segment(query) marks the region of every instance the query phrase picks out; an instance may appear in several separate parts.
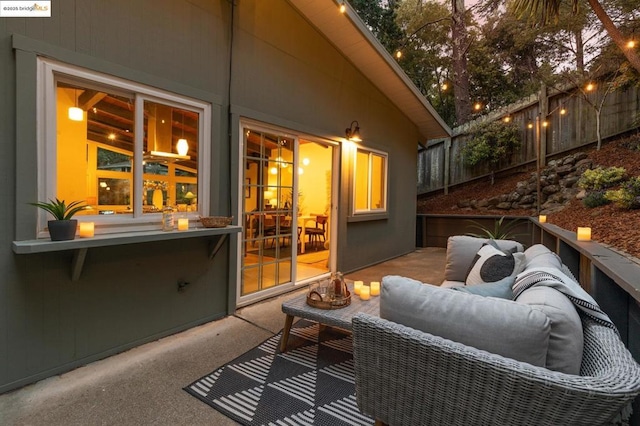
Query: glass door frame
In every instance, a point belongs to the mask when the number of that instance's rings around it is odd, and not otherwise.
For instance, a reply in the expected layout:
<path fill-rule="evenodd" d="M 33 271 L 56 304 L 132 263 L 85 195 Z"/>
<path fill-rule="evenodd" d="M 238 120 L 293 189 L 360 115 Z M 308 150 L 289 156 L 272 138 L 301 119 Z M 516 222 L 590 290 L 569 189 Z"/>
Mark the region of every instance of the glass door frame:
<path fill-rule="evenodd" d="M 238 178 L 238 205 L 236 213 L 240 219 L 240 224 L 244 224 L 244 178 L 245 160 L 244 156 L 245 144 L 245 132 L 247 128 L 262 132 L 266 132 L 293 139 L 293 163 L 297 166 L 299 155 L 299 141 L 302 139 L 332 147 L 331 169 L 331 217 L 337 219 L 338 204 L 340 152 L 341 145 L 337 142 L 291 130 L 242 117 L 239 121 Z M 298 281 L 294 278 L 289 282 L 242 296 L 243 265 L 244 247 L 243 242 L 245 235 L 244 231 L 237 234 L 236 295 L 236 307 L 244 306 L 276 295 L 285 293 L 306 285 L 324 276 L 329 276 L 336 266 L 337 228 L 338 220 L 331 220 L 329 232 L 329 271 L 310 278 Z M 297 271 L 297 252 L 292 249 L 291 266 L 291 277 L 296 277 Z M 292 197 L 293 218 L 297 217 L 298 205 L 297 197 Z M 297 194 L 299 190 L 299 180 L 297 176 L 293 180 L 293 193 Z"/>

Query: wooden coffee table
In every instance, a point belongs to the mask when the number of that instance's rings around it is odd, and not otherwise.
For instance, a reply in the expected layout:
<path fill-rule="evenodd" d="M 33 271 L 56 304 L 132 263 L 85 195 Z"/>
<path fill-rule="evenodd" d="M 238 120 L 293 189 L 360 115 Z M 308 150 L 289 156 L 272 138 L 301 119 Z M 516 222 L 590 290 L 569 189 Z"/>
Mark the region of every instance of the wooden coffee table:
<path fill-rule="evenodd" d="M 317 322 L 322 325 L 332 326 L 348 330 L 352 329 L 352 319 L 355 314 L 361 312 L 376 316 L 379 316 L 379 310 L 380 296 L 372 296 L 368 301 L 362 301 L 358 295 L 353 294 L 353 284 L 347 284 L 351 294 L 351 304 L 343 308 L 327 310 L 316 308 L 307 304 L 306 299 L 306 293 L 287 301 L 282 304 L 282 312 L 286 314 L 285 324 L 280 343 L 280 351 L 285 353 L 294 317 L 298 317 Z"/>

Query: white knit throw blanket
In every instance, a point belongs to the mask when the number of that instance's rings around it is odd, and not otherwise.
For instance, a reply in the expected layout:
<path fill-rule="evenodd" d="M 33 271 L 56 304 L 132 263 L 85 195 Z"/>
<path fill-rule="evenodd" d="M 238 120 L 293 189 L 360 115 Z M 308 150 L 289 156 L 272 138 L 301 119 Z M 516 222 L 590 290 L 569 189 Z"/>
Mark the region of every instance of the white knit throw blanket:
<path fill-rule="evenodd" d="M 535 267 L 518 274 L 512 287 L 515 299 L 525 290 L 534 286 L 542 285 L 551 287 L 561 292 L 573 302 L 577 309 L 588 317 L 605 326 L 615 329 L 613 322 L 610 319 L 601 309 L 592 297 L 574 280 L 556 268 L 544 267 Z"/>

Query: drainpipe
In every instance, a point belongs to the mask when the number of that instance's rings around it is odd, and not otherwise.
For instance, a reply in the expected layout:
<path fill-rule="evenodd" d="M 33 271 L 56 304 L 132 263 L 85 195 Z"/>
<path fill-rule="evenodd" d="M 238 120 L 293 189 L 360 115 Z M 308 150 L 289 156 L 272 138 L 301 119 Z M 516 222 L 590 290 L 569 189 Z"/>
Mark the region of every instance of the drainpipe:
<path fill-rule="evenodd" d="M 232 89 L 232 76 L 234 29 L 234 25 L 236 0 L 228 0 L 230 5 L 230 22 L 229 26 L 228 65 L 227 105 L 228 159 L 228 188 L 227 207 L 232 216 L 233 206 L 232 200 L 234 195 L 233 194 L 232 182 L 234 181 L 234 174 L 238 170 L 233 170 L 232 133 L 231 93 Z M 237 236 L 229 236 L 227 243 L 231 254 L 228 258 L 228 269 L 227 300 L 227 305 L 226 310 L 228 315 L 234 314 L 236 310 L 236 284 L 238 279 L 237 268 L 237 259 L 233 254 L 237 246 Z M 241 217 L 238 222 L 242 223 Z M 232 241 L 234 237 L 236 240 Z"/>
<path fill-rule="evenodd" d="M 227 96 L 227 120 L 228 142 L 228 156 L 229 172 L 228 181 L 230 186 L 233 180 L 234 172 L 231 167 L 232 161 L 232 156 L 233 156 L 231 147 L 233 146 L 232 135 L 232 118 L 231 105 L 233 65 L 233 52 L 234 30 L 234 24 L 236 0 L 228 0 L 230 4 L 230 27 L 228 51 L 229 51 L 228 60 L 228 73 Z M 228 201 L 228 211 L 231 212 L 233 207 L 232 202 L 231 188 L 230 187 Z"/>

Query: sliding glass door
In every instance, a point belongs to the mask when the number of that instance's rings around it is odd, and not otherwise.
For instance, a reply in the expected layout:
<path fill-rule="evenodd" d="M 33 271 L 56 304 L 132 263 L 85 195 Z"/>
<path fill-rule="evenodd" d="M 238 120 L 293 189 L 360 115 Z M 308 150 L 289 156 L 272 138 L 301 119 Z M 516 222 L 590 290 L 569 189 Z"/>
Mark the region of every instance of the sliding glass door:
<path fill-rule="evenodd" d="M 242 236 L 239 292 L 240 300 L 254 300 L 274 294 L 289 286 L 304 282 L 330 272 L 330 237 L 332 181 L 333 146 L 308 140 L 282 132 L 262 129 L 258 126 L 244 126 L 242 130 L 242 222 L 244 229 Z"/>

